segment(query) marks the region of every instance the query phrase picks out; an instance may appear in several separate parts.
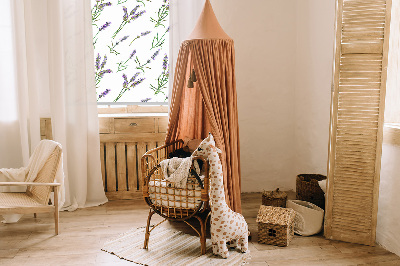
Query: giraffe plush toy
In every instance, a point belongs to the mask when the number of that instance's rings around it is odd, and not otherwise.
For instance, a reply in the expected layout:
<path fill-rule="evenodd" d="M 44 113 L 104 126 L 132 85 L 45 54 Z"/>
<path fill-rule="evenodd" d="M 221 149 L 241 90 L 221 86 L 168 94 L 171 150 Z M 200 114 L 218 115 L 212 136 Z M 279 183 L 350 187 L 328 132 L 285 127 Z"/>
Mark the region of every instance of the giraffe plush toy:
<path fill-rule="evenodd" d="M 229 254 L 227 246 L 227 242 L 232 241 L 237 244 L 242 252 L 247 252 L 248 248 L 248 226 L 243 216 L 242 215 L 231 210 L 226 203 L 224 190 L 222 166 L 218 154 L 222 151 L 216 147 L 213 137 L 210 132 L 208 137 L 202 141 L 198 148 L 194 151 L 193 156 L 202 156 L 208 159 L 210 167 L 210 191 L 211 213 L 211 235 L 213 254 L 222 256 L 223 258 L 227 258 Z"/>

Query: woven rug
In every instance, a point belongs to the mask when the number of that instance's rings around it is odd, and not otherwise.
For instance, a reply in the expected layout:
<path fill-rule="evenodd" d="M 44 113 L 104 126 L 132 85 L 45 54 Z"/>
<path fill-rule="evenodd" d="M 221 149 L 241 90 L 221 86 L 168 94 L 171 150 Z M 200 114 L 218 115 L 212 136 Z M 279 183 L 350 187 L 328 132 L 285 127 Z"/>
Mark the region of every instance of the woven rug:
<path fill-rule="evenodd" d="M 122 234 L 115 239 L 105 243 L 102 250 L 117 256 L 122 259 L 140 264 L 152 266 L 157 265 L 244 265 L 249 258 L 249 253 L 244 254 L 235 250 L 230 250 L 230 256 L 226 259 L 212 255 L 211 240 L 207 238 L 207 251 L 205 255 L 201 255 L 199 237 L 189 235 L 179 231 L 161 227 L 157 227 L 150 234 L 149 246 L 148 250 L 143 249 L 143 245 L 145 232 L 145 228 L 134 229 Z"/>

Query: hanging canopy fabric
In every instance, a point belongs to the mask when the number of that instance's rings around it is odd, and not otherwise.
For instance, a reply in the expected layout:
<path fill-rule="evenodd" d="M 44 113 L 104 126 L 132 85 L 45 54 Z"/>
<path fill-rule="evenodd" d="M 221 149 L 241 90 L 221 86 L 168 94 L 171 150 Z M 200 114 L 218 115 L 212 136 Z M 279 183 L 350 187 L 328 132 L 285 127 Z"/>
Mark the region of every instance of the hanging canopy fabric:
<path fill-rule="evenodd" d="M 235 56 L 233 39 L 193 39 L 184 41 L 181 45 L 176 65 L 172 94 L 170 101 L 170 111 L 169 124 L 166 139 L 166 144 L 178 139 L 190 138 L 195 139 L 204 139 L 210 131 L 215 138 L 216 144 L 222 151 L 221 160 L 223 169 L 226 200 L 231 209 L 237 212 L 241 212 L 241 190 L 239 136 L 236 87 L 235 80 Z M 193 69 L 197 80 L 192 88 L 187 88 L 188 79 Z"/>

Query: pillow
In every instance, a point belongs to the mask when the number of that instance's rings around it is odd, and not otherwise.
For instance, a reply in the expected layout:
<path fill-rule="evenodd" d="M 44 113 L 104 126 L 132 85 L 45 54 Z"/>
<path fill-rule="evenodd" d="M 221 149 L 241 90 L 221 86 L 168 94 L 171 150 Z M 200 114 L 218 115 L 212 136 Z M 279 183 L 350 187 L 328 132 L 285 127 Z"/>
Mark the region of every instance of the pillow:
<path fill-rule="evenodd" d="M 327 179 L 323 179 L 325 180 L 318 181 L 318 183 L 321 188 L 326 195 L 326 183 Z"/>

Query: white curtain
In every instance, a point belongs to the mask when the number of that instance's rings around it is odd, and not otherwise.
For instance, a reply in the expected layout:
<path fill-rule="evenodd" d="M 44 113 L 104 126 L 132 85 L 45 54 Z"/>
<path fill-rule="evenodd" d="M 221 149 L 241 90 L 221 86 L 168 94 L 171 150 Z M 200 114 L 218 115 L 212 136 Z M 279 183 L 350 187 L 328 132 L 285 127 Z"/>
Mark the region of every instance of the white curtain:
<path fill-rule="evenodd" d="M 170 39 L 169 47 L 170 57 L 170 71 L 169 94 L 171 97 L 174 74 L 174 70 L 177 59 L 180 46 L 183 41 L 186 40 L 194 28 L 195 25 L 204 5 L 205 0 L 170 0 Z"/>
<path fill-rule="evenodd" d="M 94 55 L 92 41 L 91 10 L 90 0 L 10 0 L 12 28 L 14 35 L 14 42 L 11 49 L 15 56 L 7 65 L 15 67 L 15 82 L 5 81 L 7 85 L 4 90 L 17 97 L 10 97 L 9 108 L 15 111 L 13 117 L 0 117 L 0 124 L 7 120 L 7 126 L 1 129 L 1 136 L 13 136 L 12 141 L 0 141 L 0 167 L 19 167 L 27 165 L 29 156 L 40 141 L 40 117 L 51 117 L 53 130 L 53 139 L 61 144 L 63 148 L 63 161 L 65 180 L 66 199 L 64 209 L 69 210 L 98 205 L 106 202 L 101 176 L 98 125 L 94 72 Z M 8 156 L 4 152 L 10 152 L 14 154 L 12 159 L 2 160 Z M 0 84 L 4 84 L 1 76 Z"/>

